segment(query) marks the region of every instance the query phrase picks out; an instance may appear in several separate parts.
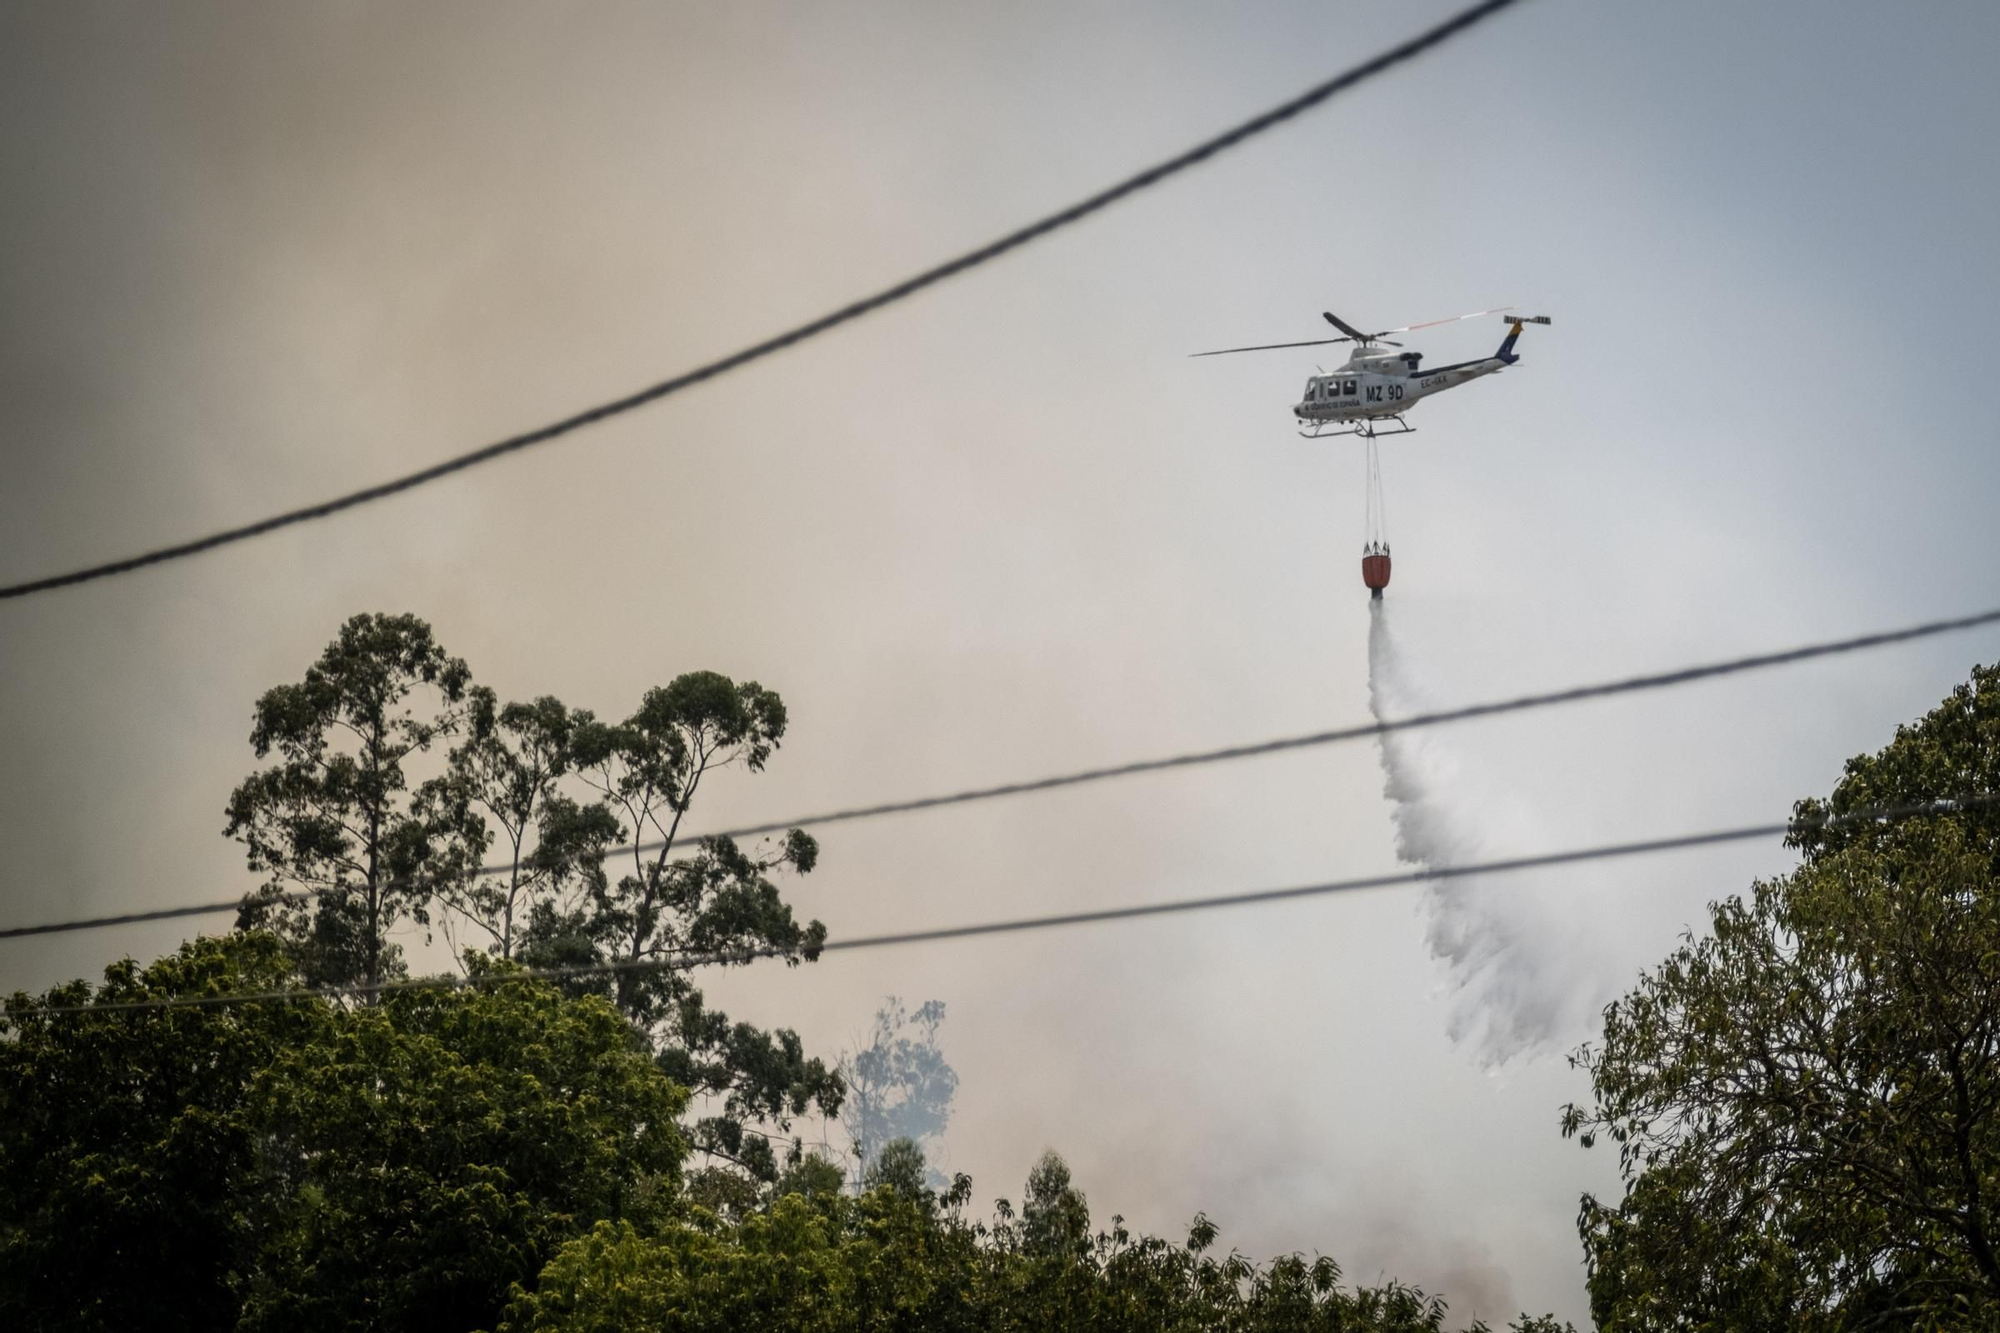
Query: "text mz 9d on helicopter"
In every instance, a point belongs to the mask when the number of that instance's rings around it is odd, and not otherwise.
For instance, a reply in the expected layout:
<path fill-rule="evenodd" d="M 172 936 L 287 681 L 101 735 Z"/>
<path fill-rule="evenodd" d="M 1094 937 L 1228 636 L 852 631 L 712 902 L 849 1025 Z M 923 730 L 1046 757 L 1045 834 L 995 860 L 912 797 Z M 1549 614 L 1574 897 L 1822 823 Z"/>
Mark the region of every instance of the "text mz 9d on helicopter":
<path fill-rule="evenodd" d="M 1402 350 L 1389 336 L 1512 310 L 1506 307 L 1366 334 L 1327 311 L 1322 317 L 1341 332 L 1340 337 L 1222 349 L 1193 355 L 1205 356 L 1350 343 L 1356 346 L 1344 366 L 1309 378 L 1302 398 L 1292 409 L 1305 439 L 1359 434 L 1367 439 L 1368 489 L 1368 537 L 1363 554 L 1364 583 L 1378 600 L 1390 577 L 1389 551 L 1383 524 L 1379 459 L 1374 442 L 1377 437 L 1413 432 L 1402 414 L 1424 398 L 1514 365 L 1521 359 L 1513 350 L 1525 324 L 1551 325 L 1549 316 L 1503 315 L 1512 326 L 1494 354 L 1488 357 L 1423 369 L 1421 353 Z"/>

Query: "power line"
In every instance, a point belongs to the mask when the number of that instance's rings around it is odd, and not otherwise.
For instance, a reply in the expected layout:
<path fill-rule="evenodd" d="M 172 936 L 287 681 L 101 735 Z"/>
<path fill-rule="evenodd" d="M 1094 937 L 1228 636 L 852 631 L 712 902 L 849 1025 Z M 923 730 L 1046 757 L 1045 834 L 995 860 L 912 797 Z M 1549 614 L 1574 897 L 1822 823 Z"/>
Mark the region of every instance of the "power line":
<path fill-rule="evenodd" d="M 1508 858 L 1457 866 L 1442 866 L 1299 885 L 864 936 L 825 941 L 820 953 L 845 952 L 1073 927 L 1305 899 L 1344 893 L 1635 857 L 1782 836 L 1804 828 L 1830 828 L 1963 812 L 2000 804 L 2000 793 L 1977 793 L 1925 802 L 1864 808 L 1828 818 L 1789 820 Z M 16 1016 L 162 1010 L 427 990 L 452 990 L 526 980 L 550 981 L 742 963 L 786 955 L 786 951 L 766 946 L 742 950 L 680 955 L 669 958 L 518 969 L 478 976 L 415 978 L 343 987 L 305 987 L 287 990 L 175 997 L 167 999 L 30 1007 L 12 1011 Z"/>
<path fill-rule="evenodd" d="M 1427 712 L 1266 741 L 1144 760 L 927 797 L 848 808 L 788 821 L 778 821 L 696 835 L 689 839 L 756 836 L 797 827 L 809 828 L 1088 784 L 1121 777 L 1185 768 L 1372 738 L 1403 731 L 1657 689 L 2000 623 L 2000 607 L 1971 615 L 1772 652 L 1496 701 Z M 663 841 L 618 848 L 618 852 L 662 850 Z M 482 867 L 482 873 L 493 873 L 506 867 Z"/>
<path fill-rule="evenodd" d="M 191 556 L 392 496 L 623 414 L 766 357 L 897 302 L 1066 227 L 1230 149 L 1371 78 L 1405 62 L 1511 6 L 1516 0 L 1482 0 L 1459 14 L 1280 105 L 1068 207 L 880 291 L 737 352 L 631 394 L 391 480 L 312 505 L 134 556 L 57 575 L 0 587 L 0 600 L 92 581 Z"/>
<path fill-rule="evenodd" d="M 2000 623 L 2000 607 L 1973 614 L 1781 650 L 1596 683 L 1247 744 L 1136 761 L 931 796 L 846 808 L 819 814 L 688 835 L 679 840 L 689 844 L 717 838 L 741 839 L 797 828 L 811 828 L 1071 787 L 1124 777 L 1268 755 L 1383 736 L 1390 733 L 1646 691 L 1900 643 Z M 243 902 L 238 898 L 0 930 L 0 940 L 234 912 Z M 605 855 L 650 854 L 666 848 L 664 840 L 616 847 Z M 311 889 L 278 896 L 275 901 L 297 903 L 347 889 Z M 480 875 L 503 873 L 508 865 L 481 866 Z"/>

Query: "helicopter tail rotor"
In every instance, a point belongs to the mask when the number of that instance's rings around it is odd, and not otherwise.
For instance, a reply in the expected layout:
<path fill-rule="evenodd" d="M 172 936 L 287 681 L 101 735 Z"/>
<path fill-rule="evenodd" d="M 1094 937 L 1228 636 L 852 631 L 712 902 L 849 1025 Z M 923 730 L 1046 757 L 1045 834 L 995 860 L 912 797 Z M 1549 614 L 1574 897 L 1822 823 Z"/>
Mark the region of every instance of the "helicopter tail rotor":
<path fill-rule="evenodd" d="M 1548 316 L 1511 316 L 1506 318 L 1510 319 L 1511 326 L 1496 355 L 1498 359 L 1508 365 L 1514 365 L 1520 359 L 1513 350 L 1525 324 L 1551 325 L 1552 321 Z"/>

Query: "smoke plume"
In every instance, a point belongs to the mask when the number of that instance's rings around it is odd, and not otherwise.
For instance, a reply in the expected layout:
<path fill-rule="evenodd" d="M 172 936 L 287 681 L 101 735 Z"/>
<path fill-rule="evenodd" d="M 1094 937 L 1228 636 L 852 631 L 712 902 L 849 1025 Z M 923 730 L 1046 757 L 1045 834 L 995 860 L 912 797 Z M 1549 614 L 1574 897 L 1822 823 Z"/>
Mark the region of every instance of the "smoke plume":
<path fill-rule="evenodd" d="M 1471 1046 L 1487 1064 L 1499 1064 L 1570 1038 L 1582 1017 L 1587 994 L 1578 974 L 1575 932 L 1546 907 L 1521 876 L 1457 877 L 1433 883 L 1425 892 L 1428 948 L 1444 966 L 1452 996 L 1448 1031 L 1455 1042 Z M 1487 858 L 1486 840 L 1501 817 L 1500 803 L 1469 781 L 1436 730 L 1392 732 L 1378 739 L 1400 862 L 1418 869 L 1442 869 Z M 1423 706 L 1388 625 L 1384 601 L 1371 601 L 1369 649 L 1371 711 L 1378 722 L 1420 711 Z"/>

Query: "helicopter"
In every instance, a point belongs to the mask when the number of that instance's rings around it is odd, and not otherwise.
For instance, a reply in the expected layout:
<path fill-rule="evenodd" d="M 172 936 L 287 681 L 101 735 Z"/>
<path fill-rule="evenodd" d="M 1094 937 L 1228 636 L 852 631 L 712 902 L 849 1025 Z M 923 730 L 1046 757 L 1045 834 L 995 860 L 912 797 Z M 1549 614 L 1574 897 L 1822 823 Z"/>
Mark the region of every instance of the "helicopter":
<path fill-rule="evenodd" d="M 1385 436 L 1414 432 L 1402 416 L 1417 401 L 1518 363 L 1515 345 L 1525 324 L 1551 325 L 1549 316 L 1505 315 L 1510 306 L 1367 334 L 1326 311 L 1322 317 L 1342 334 L 1335 338 L 1222 349 L 1192 355 L 1207 356 L 1354 342 L 1356 346 L 1344 367 L 1309 378 L 1302 400 L 1293 406 L 1294 417 L 1305 427 L 1300 436 L 1310 439 L 1348 435 Z M 1387 336 L 1500 313 L 1512 326 L 1496 353 L 1485 358 L 1422 369 L 1422 352 L 1380 350 L 1404 346 Z"/>

